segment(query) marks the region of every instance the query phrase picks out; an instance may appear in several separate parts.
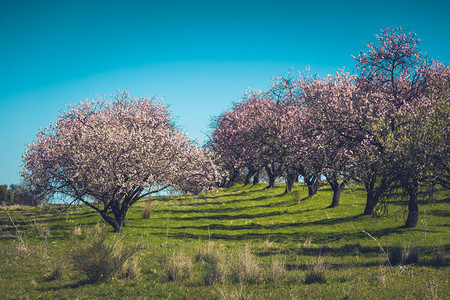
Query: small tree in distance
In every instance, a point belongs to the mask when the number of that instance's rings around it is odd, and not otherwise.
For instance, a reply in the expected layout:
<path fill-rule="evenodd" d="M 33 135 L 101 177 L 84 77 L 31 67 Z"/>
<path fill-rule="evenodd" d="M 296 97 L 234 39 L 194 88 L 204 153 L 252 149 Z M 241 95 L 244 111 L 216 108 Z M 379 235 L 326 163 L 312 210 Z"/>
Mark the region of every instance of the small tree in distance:
<path fill-rule="evenodd" d="M 56 122 L 39 131 L 36 140 L 28 146 L 23 157 L 23 177 L 33 185 L 52 193 L 59 193 L 81 202 L 98 212 L 116 231 L 120 232 L 125 223 L 125 217 L 130 206 L 143 197 L 163 190 L 169 187 L 186 192 L 200 192 L 213 186 L 217 172 L 215 166 L 205 151 L 199 147 L 183 133 L 178 131 L 174 125 L 170 114 L 162 102 L 155 99 L 143 98 L 131 99 L 127 92 L 119 92 L 110 99 L 87 100 L 64 111 Z"/>
<path fill-rule="evenodd" d="M 0 205 L 13 205 L 14 193 L 12 190 L 8 189 L 7 185 L 0 185 Z"/>

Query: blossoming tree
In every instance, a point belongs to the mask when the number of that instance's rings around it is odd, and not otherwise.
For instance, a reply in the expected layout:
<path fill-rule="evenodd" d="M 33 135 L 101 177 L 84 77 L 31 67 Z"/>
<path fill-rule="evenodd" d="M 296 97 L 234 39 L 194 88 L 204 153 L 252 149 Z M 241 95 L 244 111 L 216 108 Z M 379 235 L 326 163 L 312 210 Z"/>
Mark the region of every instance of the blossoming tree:
<path fill-rule="evenodd" d="M 127 92 L 119 92 L 110 99 L 86 100 L 62 112 L 58 120 L 38 132 L 36 140 L 28 146 L 23 157 L 23 178 L 34 185 L 45 189 L 49 192 L 63 194 L 83 203 L 96 211 L 113 227 L 116 232 L 120 232 L 125 223 L 125 217 L 130 206 L 143 197 L 170 187 L 184 191 L 198 192 L 210 188 L 213 184 L 217 170 L 208 155 L 183 133 L 178 131 L 174 125 L 170 114 L 162 102 L 155 99 L 143 98 L 132 99 Z"/>

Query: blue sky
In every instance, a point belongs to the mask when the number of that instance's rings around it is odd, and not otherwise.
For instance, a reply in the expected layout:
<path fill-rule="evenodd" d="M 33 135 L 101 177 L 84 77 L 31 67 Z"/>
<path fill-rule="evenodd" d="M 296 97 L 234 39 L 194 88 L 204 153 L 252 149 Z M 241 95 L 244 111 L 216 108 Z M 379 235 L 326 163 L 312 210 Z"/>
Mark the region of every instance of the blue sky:
<path fill-rule="evenodd" d="M 33 140 L 38 129 L 54 121 L 66 105 L 99 95 L 109 95 L 119 89 L 128 89 L 133 97 L 146 95 L 164 98 L 182 128 L 188 131 L 190 136 L 204 143 L 211 117 L 218 115 L 240 97 L 247 88 L 266 89 L 271 77 L 286 74 L 291 67 L 300 72 L 309 66 L 312 72 L 324 76 L 343 67 L 350 71 L 354 71 L 354 63 L 350 56 L 358 53 L 382 28 L 400 26 L 416 33 L 422 40 L 421 47 L 430 57 L 437 58 L 448 65 L 450 58 L 450 5 L 448 1 L 263 1 L 174 1 L 170 0 L 154 1 L 87 1 L 45 0 L 27 1 L 0 1 L 0 69 L 0 184 L 16 183 L 20 180 L 21 158 L 25 145 Z"/>

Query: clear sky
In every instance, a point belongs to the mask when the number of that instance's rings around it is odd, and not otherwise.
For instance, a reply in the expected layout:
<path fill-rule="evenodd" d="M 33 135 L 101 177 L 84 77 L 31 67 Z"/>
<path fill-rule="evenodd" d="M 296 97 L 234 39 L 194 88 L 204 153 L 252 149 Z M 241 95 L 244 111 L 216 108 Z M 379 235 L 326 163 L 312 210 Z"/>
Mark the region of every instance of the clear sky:
<path fill-rule="evenodd" d="M 382 28 L 400 26 L 416 33 L 422 40 L 421 47 L 430 57 L 437 58 L 448 65 L 450 58 L 450 1 L 416 1 L 412 0 L 398 1 L 289 1 L 283 0 L 235 1 L 231 0 L 185 1 L 162 0 L 132 1 L 37 0 L 33 1 L 1 0 L 0 6 L 0 184 L 16 183 L 20 180 L 21 156 L 26 145 L 33 140 L 38 129 L 54 121 L 66 105 L 99 95 L 108 95 L 118 90 L 128 89 L 133 97 L 146 95 L 164 98 L 182 128 L 188 131 L 190 136 L 204 143 L 211 118 L 218 115 L 234 101 L 238 101 L 247 88 L 266 89 L 272 77 L 286 74 L 291 67 L 300 72 L 309 66 L 312 73 L 324 76 L 343 67 L 350 71 L 354 71 L 354 61 L 350 58 L 363 49 L 366 43 L 375 41 L 374 35 Z"/>

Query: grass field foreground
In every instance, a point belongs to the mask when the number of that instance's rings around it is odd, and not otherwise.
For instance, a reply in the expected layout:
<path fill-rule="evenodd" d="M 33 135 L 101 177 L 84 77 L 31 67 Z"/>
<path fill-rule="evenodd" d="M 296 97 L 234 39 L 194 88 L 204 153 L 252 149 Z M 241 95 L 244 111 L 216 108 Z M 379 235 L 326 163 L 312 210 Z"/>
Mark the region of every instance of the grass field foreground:
<path fill-rule="evenodd" d="M 420 202 L 419 226 L 412 229 L 402 228 L 405 216 L 400 203 L 391 204 L 387 215 L 381 217 L 363 216 L 365 192 L 357 186 L 350 186 L 342 193 L 340 206 L 327 209 L 331 202 L 332 190 L 323 186 L 315 197 L 305 198 L 308 189 L 300 183 L 296 185 L 293 193 L 283 194 L 284 185 L 266 191 L 264 183 L 253 186 L 237 186 L 207 194 L 155 197 L 136 204 L 128 213 L 126 224 L 120 238 L 125 247 L 139 243 L 139 250 L 134 260 L 140 273 L 134 278 L 114 278 L 96 283 L 88 283 L 85 277 L 75 271 L 70 253 L 88 240 L 95 230 L 100 231 L 101 217 L 84 206 L 74 206 L 65 211 L 58 205 L 46 205 L 38 208 L 14 207 L 0 209 L 0 299 L 31 298 L 93 299 L 98 298 L 235 299 L 449 299 L 450 195 L 448 190 L 442 190 L 433 202 Z M 143 218 L 142 211 L 149 201 L 157 201 L 149 218 Z M 393 261 L 395 251 L 406 257 L 407 250 L 413 253 L 411 261 Z M 103 226 L 109 240 L 118 236 L 107 226 Z"/>

